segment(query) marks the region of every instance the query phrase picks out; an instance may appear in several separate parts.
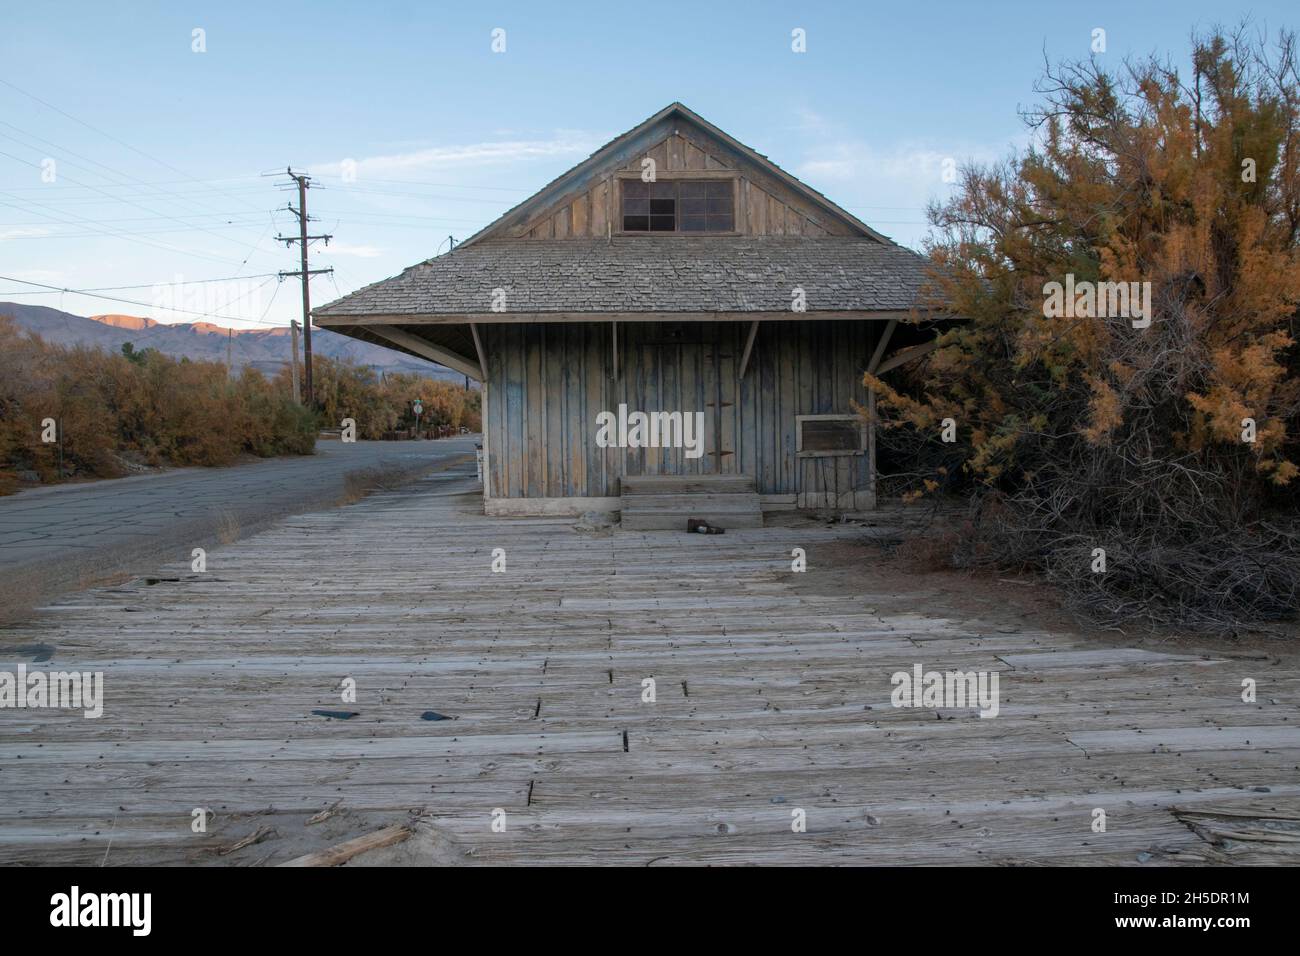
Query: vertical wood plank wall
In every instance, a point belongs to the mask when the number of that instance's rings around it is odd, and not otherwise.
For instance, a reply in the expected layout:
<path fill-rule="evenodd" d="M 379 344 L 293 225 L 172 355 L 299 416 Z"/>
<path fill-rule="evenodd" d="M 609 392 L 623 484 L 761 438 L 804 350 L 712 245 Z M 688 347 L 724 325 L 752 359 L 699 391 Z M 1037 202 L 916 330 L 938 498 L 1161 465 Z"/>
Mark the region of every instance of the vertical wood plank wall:
<path fill-rule="evenodd" d="M 796 415 L 851 413 L 868 405 L 862 375 L 883 324 L 867 321 L 762 322 L 744 381 L 736 380 L 749 322 L 713 323 L 619 323 L 619 376 L 613 379 L 613 335 L 610 323 L 501 324 L 480 326 L 489 368 L 486 422 L 491 497 L 603 497 L 619 495 L 622 475 L 746 474 L 755 478 L 760 495 L 802 495 L 801 505 L 816 502 L 865 507 L 871 490 L 866 455 L 800 460 L 796 454 Z M 704 457 L 691 460 L 682 449 L 601 449 L 595 444 L 597 413 L 616 412 L 621 402 L 631 411 L 705 412 Z"/>

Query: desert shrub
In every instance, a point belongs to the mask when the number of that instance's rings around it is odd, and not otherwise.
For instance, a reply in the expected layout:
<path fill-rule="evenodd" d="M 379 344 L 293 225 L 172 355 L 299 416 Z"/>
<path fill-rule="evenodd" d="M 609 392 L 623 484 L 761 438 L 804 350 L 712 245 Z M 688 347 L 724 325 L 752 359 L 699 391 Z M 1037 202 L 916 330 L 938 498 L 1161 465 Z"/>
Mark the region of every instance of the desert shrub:
<path fill-rule="evenodd" d="M 18 471 L 33 471 L 45 482 L 65 477 L 110 477 L 120 474 L 125 453 L 154 465 L 224 465 L 247 453 L 261 456 L 312 453 L 317 429 L 314 415 L 294 402 L 288 389 L 250 369 L 231 381 L 223 364 L 172 359 L 153 350 L 116 354 L 89 348 L 57 346 L 20 331 L 10 320 L 0 316 L 0 492 L 15 490 Z M 63 475 L 59 474 L 59 446 L 41 441 L 43 420 L 56 419 L 62 434 Z"/>
<path fill-rule="evenodd" d="M 339 421 L 348 416 L 357 422 L 357 438 L 378 440 L 386 431 L 413 426 L 415 422 L 410 406 L 418 396 L 425 406 L 419 422 L 422 428 L 433 428 L 443 424 L 458 430 L 462 425 L 475 432 L 481 429 L 481 392 L 455 383 L 408 373 L 390 373 L 381 377 L 369 368 L 316 356 L 313 361 L 314 385 L 322 423 L 329 427 L 339 427 Z"/>
<path fill-rule="evenodd" d="M 1026 567 L 1061 585 L 1077 607 L 1095 619 L 1223 628 L 1295 615 L 1300 591 L 1300 552 L 1296 492 L 1300 367 L 1295 338 L 1300 297 L 1300 89 L 1294 36 L 1284 34 L 1274 47 L 1244 34 L 1210 36 L 1194 42 L 1188 71 L 1148 58 L 1107 73 L 1095 61 L 1050 69 L 1039 87 L 1044 101 L 1028 114 L 1036 145 L 998 165 L 966 169 L 953 199 L 933 207 L 934 304 L 962 315 L 904 383 L 866 379 L 878 392 L 884 444 L 923 445 L 907 494 L 926 494 L 961 486 L 972 493 L 971 521 L 955 556 L 959 564 Z M 1049 283 L 1064 283 L 1149 283 L 1150 326 L 1140 316 L 1064 317 L 1049 309 Z M 958 423 L 958 442 L 939 450 L 940 423 L 947 417 Z"/>

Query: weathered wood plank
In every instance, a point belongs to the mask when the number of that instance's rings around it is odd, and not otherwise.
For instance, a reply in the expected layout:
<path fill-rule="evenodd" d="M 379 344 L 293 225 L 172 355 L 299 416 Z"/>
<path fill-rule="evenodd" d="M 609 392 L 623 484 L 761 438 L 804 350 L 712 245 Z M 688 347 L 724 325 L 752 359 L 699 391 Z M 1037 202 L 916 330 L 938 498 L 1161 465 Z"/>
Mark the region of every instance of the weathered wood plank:
<path fill-rule="evenodd" d="M 815 590 L 819 547 L 860 538 L 861 528 L 804 524 L 708 537 L 666 532 L 581 535 L 567 519 L 486 518 L 467 478 L 378 495 L 337 511 L 296 516 L 261 534 L 209 552 L 209 572 L 195 575 L 181 562 L 158 575 L 178 580 L 92 591 L 5 632 L 0 669 L 24 660 L 13 648 L 40 641 L 56 648 L 51 666 L 105 671 L 105 715 L 96 721 L 60 710 L 6 711 L 0 722 L 0 863 L 128 863 L 277 862 L 418 818 L 466 863 L 1046 863 L 1123 864 L 1146 852 L 1163 862 L 1190 863 L 1209 850 L 1173 811 L 1235 814 L 1218 831 L 1251 832 L 1250 810 L 1300 799 L 1300 672 L 1288 661 L 1262 669 L 1259 704 L 1240 700 L 1241 661 L 1104 645 L 1087 636 L 945 611 L 943 584 L 919 578 L 907 594 L 895 594 L 864 572 L 859 587 Z M 891 674 L 917 666 L 998 673 L 1000 716 L 982 720 L 971 710 L 893 707 Z M 339 800 L 354 822 L 309 847 L 283 852 L 273 836 L 225 858 L 215 853 L 269 824 L 283 834 Z M 217 822 L 205 837 L 188 828 L 194 807 L 212 808 Z M 1279 848 L 1258 845 L 1232 860 L 1284 862 Z M 808 578 L 789 573 L 791 547 L 811 548 Z M 566 339 L 563 360 L 610 344 Z M 807 810 L 808 833 L 790 832 L 791 809 Z M 812 365 L 809 375 L 851 376 L 848 366 Z M 312 709 L 356 710 L 350 721 L 311 716 Z M 1091 811 L 1107 809 L 1107 834 L 1091 833 Z M 356 701 L 340 704 L 342 678 L 356 680 Z M 491 572 L 491 550 L 505 548 L 507 572 Z M 490 831 L 494 808 L 508 815 L 506 834 Z M 656 702 L 642 700 L 644 678 L 656 680 Z M 593 382 L 569 377 L 574 391 L 590 396 Z M 431 710 L 455 719 L 421 720 Z"/>

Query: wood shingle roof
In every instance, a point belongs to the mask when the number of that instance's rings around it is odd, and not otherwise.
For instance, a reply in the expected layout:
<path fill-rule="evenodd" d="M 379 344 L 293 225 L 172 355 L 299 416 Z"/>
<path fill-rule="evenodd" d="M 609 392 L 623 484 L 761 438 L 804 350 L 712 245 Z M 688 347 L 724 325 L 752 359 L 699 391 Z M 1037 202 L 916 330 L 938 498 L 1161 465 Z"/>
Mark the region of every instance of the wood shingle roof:
<path fill-rule="evenodd" d="M 929 260 L 903 247 L 855 237 L 810 239 L 799 237 L 701 238 L 637 236 L 608 239 L 519 240 L 483 240 L 409 268 L 397 276 L 363 288 L 314 311 L 322 317 L 486 314 L 493 312 L 494 290 L 503 290 L 506 313 L 613 313 L 790 312 L 794 287 L 804 289 L 808 313 L 851 311 L 897 311 L 912 308 L 925 281 Z"/>

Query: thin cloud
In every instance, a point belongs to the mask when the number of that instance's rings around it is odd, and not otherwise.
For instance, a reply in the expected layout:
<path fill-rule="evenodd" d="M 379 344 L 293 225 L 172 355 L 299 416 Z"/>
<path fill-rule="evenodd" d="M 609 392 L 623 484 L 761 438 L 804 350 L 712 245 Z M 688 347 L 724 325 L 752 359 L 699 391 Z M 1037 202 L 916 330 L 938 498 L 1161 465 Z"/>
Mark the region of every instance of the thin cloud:
<path fill-rule="evenodd" d="M 14 278 L 34 282 L 39 282 L 49 284 L 53 284 L 64 278 L 63 272 L 44 269 L 30 269 L 28 270 L 18 270 L 13 273 Z"/>
<path fill-rule="evenodd" d="M 0 241 L 46 236 L 53 234 L 53 230 L 46 228 L 16 228 L 7 230 L 0 231 Z"/>
<path fill-rule="evenodd" d="M 409 152 L 380 155 L 356 159 L 346 159 L 312 166 L 317 175 L 341 176 L 346 168 L 360 182 L 368 176 L 381 178 L 389 175 L 486 164 L 514 163 L 546 158 L 589 155 L 602 141 L 597 136 L 575 132 L 563 132 L 549 139 L 518 139 L 428 148 Z"/>
<path fill-rule="evenodd" d="M 891 150 L 884 150 L 858 142 L 824 145 L 796 168 L 800 176 L 829 181 L 868 180 L 910 184 L 915 188 L 928 191 L 945 185 L 943 175 L 946 163 L 959 167 L 971 162 L 987 163 L 1003 157 L 1008 148 L 998 150 L 983 146 L 967 146 L 955 144 L 951 150 L 915 145 L 901 145 Z"/>
<path fill-rule="evenodd" d="M 331 242 L 328 248 L 329 252 L 334 255 L 349 256 L 368 259 L 377 258 L 384 254 L 385 250 L 376 246 L 361 244 L 354 244 Z"/>
<path fill-rule="evenodd" d="M 953 143 L 949 146 L 930 143 L 901 143 L 883 148 L 854 139 L 843 139 L 808 146 L 803 161 L 793 168 L 796 175 L 833 198 L 868 224 L 902 244 L 920 249 L 930 229 L 924 211 L 931 200 L 945 200 L 956 188 L 961 168 L 971 163 L 984 164 L 1003 159 L 1019 142 L 992 144 Z"/>
<path fill-rule="evenodd" d="M 879 155 L 868 149 L 855 153 L 851 150 L 837 150 L 834 158 L 828 157 L 806 161 L 798 167 L 797 172 L 802 177 L 812 179 L 840 181 L 868 179 L 906 179 L 918 182 L 933 177 L 925 175 L 937 164 L 942 162 L 942 157 L 934 153 L 920 153 L 905 157 L 900 155 L 893 158 Z"/>

